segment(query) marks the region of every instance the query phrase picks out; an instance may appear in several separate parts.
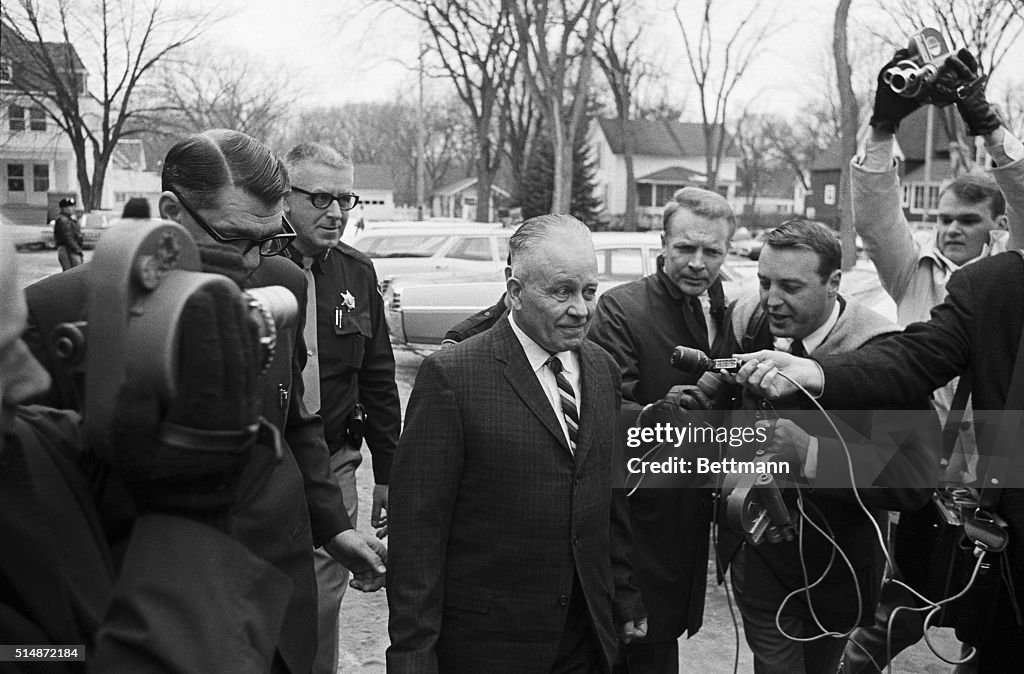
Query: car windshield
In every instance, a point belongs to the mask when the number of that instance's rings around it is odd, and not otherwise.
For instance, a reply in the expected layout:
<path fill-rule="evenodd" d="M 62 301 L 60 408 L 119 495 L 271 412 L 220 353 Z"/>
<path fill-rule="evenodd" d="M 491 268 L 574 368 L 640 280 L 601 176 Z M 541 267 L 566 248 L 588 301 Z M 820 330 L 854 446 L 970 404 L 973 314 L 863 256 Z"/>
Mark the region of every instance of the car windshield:
<path fill-rule="evenodd" d="M 387 236 L 365 237 L 355 245 L 371 258 L 422 257 L 429 257 L 436 253 L 448 238 L 446 235 L 402 235 L 400 236 Z"/>

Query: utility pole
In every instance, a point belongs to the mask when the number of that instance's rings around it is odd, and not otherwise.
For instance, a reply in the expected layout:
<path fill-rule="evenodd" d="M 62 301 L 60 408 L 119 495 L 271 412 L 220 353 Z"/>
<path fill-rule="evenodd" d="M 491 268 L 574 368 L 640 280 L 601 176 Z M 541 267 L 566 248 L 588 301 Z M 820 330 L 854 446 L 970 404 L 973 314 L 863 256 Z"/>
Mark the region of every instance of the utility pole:
<path fill-rule="evenodd" d="M 416 141 L 417 145 L 416 158 L 416 189 L 417 221 L 425 220 L 425 166 L 424 162 L 425 150 L 424 97 L 424 57 L 426 49 L 425 43 L 421 41 L 418 60 L 418 107 L 416 116 L 417 124 Z"/>

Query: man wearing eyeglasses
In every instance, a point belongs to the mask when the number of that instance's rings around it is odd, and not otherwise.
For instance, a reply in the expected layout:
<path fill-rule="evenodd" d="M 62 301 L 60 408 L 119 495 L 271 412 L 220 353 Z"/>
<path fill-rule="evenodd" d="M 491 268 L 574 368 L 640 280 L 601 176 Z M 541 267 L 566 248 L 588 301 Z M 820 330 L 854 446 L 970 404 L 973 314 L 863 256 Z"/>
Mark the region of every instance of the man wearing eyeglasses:
<path fill-rule="evenodd" d="M 339 240 L 359 199 L 353 191 L 354 179 L 352 160 L 327 146 L 306 142 L 291 149 L 284 158 L 292 183 L 283 208 L 295 230 L 295 239 L 285 252 L 306 274 L 308 289 L 305 323 L 306 364 L 303 370 L 306 407 L 322 416 L 333 471 L 342 488 L 346 509 L 354 525 L 357 519 L 358 502 L 355 471 L 362 461 L 361 448 L 364 436 L 371 452 L 375 485 L 373 489 L 371 522 L 381 536 L 386 535 L 388 498 L 391 465 L 401 426 L 401 410 L 395 378 L 395 363 L 385 320 L 383 303 L 371 259 Z M 336 672 L 339 608 L 346 588 L 348 572 L 325 553 L 316 552 L 320 644 L 313 672 Z"/>
<path fill-rule="evenodd" d="M 298 352 L 303 352 L 300 332 L 278 331 L 277 356 L 262 379 L 262 416 L 281 431 L 285 440 L 281 460 L 259 490 L 233 510 L 230 525 L 237 538 L 253 552 L 273 565 L 290 580 L 291 596 L 277 636 L 274 671 L 310 672 L 316 649 L 316 591 L 312 549 L 320 545 L 348 565 L 355 575 L 353 586 L 370 592 L 383 586 L 385 548 L 377 539 L 354 530 L 345 512 L 341 490 L 330 469 L 320 419 L 304 407 Z M 287 259 L 276 257 L 296 235 L 284 216 L 283 199 L 289 188 L 288 172 L 268 148 L 245 134 L 228 130 L 213 130 L 188 137 L 173 146 L 164 160 L 159 215 L 183 226 L 197 242 L 205 272 L 226 275 L 244 288 L 286 285 L 302 304 L 306 294 L 302 275 Z M 54 327 L 61 322 L 85 320 L 85 274 L 93 262 L 30 286 L 26 291 L 30 314 L 30 329 L 25 340 L 53 376 L 54 387 L 45 401 L 56 407 L 81 409 L 81 382 L 48 342 Z M 124 521 L 113 523 L 128 531 L 135 514 L 127 509 Z M 118 498 L 116 485 L 111 485 L 103 498 Z"/>

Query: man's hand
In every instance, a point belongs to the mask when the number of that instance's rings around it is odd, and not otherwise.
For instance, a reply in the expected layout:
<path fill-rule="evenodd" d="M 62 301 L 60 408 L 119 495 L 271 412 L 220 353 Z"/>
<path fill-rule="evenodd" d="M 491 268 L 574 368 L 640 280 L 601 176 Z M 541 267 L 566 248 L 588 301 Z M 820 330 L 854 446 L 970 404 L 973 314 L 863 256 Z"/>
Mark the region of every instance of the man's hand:
<path fill-rule="evenodd" d="M 813 395 L 820 394 L 824 387 L 824 375 L 819 365 L 813 360 L 797 357 L 781 351 L 765 350 L 749 354 L 735 354 L 734 357 L 744 362 L 743 366 L 732 377 L 736 383 L 743 385 L 759 397 L 770 399 L 777 399 L 800 391 L 793 382 L 800 384 Z"/>
<path fill-rule="evenodd" d="M 619 638 L 625 644 L 629 644 L 632 640 L 644 638 L 647 633 L 647 617 L 642 617 L 620 624 L 619 627 Z"/>
<path fill-rule="evenodd" d="M 901 121 L 920 107 L 921 102 L 913 98 L 906 98 L 894 92 L 883 78 L 884 72 L 900 61 L 909 58 L 909 50 L 901 49 L 896 52 L 893 58 L 882 67 L 878 74 L 873 110 L 869 125 L 881 131 L 894 134 L 898 128 Z"/>
<path fill-rule="evenodd" d="M 810 444 L 810 436 L 792 421 L 788 419 L 768 420 L 756 422 L 758 426 L 769 424 L 774 427 L 765 448 L 768 453 L 773 453 L 785 459 L 796 469 L 795 474 L 802 474 L 806 462 Z"/>
<path fill-rule="evenodd" d="M 324 545 L 324 549 L 337 561 L 347 568 L 353 574 L 348 586 L 364 592 L 375 592 L 385 585 L 387 548 L 374 536 L 351 529 L 338 534 Z"/>
<path fill-rule="evenodd" d="M 371 524 L 376 530 L 376 535 L 378 539 L 382 539 L 386 537 L 388 533 L 388 519 L 389 489 L 388 485 L 375 485 L 373 489 L 372 496 Z"/>
<path fill-rule="evenodd" d="M 955 56 L 949 57 L 943 67 L 943 71 L 949 70 L 958 86 L 955 99 L 958 111 L 966 124 L 970 135 L 975 136 L 980 135 L 985 136 L 993 133 L 1001 127 L 1001 123 L 993 107 L 989 103 L 985 95 L 987 77 L 978 75 L 978 63 L 972 53 L 962 48 Z"/>
<path fill-rule="evenodd" d="M 676 385 L 671 388 L 665 396 L 664 400 L 669 403 L 684 409 L 696 411 L 699 410 L 711 410 L 715 408 L 714 402 L 708 398 L 706 394 L 696 385 Z"/>

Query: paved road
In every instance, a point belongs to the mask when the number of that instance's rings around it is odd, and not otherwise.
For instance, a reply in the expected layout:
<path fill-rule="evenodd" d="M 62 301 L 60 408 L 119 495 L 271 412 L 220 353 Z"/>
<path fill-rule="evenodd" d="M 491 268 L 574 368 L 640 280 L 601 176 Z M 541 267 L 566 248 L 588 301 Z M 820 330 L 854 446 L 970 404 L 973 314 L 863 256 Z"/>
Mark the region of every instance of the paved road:
<path fill-rule="evenodd" d="M 738 628 L 733 622 L 724 590 L 715 584 L 709 567 L 708 591 L 703 629 L 693 638 L 682 642 L 680 646 L 680 668 L 682 672 L 698 671 L 702 674 L 728 674 L 732 671 L 739 638 L 739 672 L 752 672 L 752 661 Z M 384 652 L 387 646 L 387 606 L 385 593 L 363 594 L 349 590 L 343 604 L 340 634 L 341 644 L 341 664 L 338 672 L 360 674 L 384 672 Z M 892 671 L 916 674 L 935 674 L 952 671 L 952 666 L 941 663 L 922 642 L 896 660 Z M 19 253 L 18 261 L 22 284 L 26 285 L 60 270 L 54 251 Z M 399 348 L 396 354 L 398 384 L 404 411 L 423 353 Z M 373 481 L 370 463 L 367 459 L 359 469 L 358 478 L 361 503 L 359 528 L 369 530 L 370 499 Z M 938 647 L 950 658 L 958 652 L 958 644 L 948 630 L 936 630 Z M 31 236 L 38 228 L 8 227 L 23 236 Z"/>

